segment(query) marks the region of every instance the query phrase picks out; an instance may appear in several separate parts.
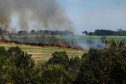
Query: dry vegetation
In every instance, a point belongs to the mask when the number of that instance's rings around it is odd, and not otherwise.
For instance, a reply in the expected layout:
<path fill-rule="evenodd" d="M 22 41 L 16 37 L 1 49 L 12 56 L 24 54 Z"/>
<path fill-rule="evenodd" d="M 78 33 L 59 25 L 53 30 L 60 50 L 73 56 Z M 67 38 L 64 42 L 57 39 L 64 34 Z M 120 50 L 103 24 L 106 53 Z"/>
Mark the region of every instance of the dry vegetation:
<path fill-rule="evenodd" d="M 22 47 L 21 48 L 24 52 L 28 52 L 27 53 L 32 55 L 32 57 L 35 61 L 35 63 L 45 62 L 46 61 L 50 58 L 52 57 L 52 53 L 54 53 L 56 51 L 66 51 L 66 52 L 70 58 L 73 57 L 77 56 L 81 57 L 86 51 L 87 53 L 86 49 L 85 51 L 81 50 L 71 49 L 67 48 L 63 48 L 49 47 L 42 47 L 34 46 L 22 45 L 18 45 L 13 43 L 9 44 L 11 43 L 0 43 L 0 46 L 4 46 L 7 50 L 9 47 L 16 46 Z"/>

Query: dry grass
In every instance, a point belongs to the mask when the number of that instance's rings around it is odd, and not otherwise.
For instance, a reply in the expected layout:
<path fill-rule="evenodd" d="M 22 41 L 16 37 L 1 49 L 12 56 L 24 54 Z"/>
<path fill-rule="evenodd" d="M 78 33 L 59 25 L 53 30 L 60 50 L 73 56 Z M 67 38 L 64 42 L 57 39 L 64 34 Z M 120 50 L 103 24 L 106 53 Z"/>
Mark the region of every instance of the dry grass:
<path fill-rule="evenodd" d="M 62 48 L 48 47 L 33 46 L 25 45 L 19 45 L 15 44 L 11 43 L 13 44 L 7 43 L 0 43 L 0 46 L 3 46 L 7 49 L 10 47 L 18 46 L 25 52 L 32 55 L 32 59 L 34 59 L 35 63 L 41 62 L 45 62 L 46 61 L 50 58 L 52 57 L 52 53 L 54 53 L 56 51 L 66 51 L 67 55 L 68 53 L 69 58 L 77 56 L 81 57 L 86 51 L 87 53 L 86 49 L 85 51 L 83 50 L 79 50 L 66 48 Z"/>

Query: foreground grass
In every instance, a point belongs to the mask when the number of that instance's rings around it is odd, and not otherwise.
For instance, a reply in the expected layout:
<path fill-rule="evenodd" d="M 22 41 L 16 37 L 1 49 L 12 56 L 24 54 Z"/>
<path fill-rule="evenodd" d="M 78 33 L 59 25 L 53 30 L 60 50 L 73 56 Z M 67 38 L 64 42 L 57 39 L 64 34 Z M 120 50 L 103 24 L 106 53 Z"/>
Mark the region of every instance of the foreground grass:
<path fill-rule="evenodd" d="M 12 47 L 19 46 L 24 52 L 28 52 L 27 53 L 32 55 L 32 59 L 34 59 L 35 63 L 39 63 L 47 61 L 48 59 L 52 57 L 52 53 L 54 53 L 56 51 L 66 51 L 67 55 L 68 53 L 69 58 L 71 58 L 77 56 L 81 57 L 81 56 L 88 51 L 84 50 L 86 51 L 82 50 L 79 50 L 66 48 L 62 48 L 48 47 L 33 46 L 25 45 L 19 45 L 15 44 L 11 43 L 13 44 L 5 43 L 0 43 L 0 46 L 4 46 L 7 50 L 8 48 L 14 46 Z"/>

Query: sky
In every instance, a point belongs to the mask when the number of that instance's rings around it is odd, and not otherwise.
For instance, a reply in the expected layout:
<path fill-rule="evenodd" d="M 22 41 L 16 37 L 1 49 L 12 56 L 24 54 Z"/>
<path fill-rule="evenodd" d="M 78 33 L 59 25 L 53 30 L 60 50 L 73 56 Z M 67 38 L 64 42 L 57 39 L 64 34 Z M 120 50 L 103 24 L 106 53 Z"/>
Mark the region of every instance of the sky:
<path fill-rule="evenodd" d="M 57 2 L 61 4 L 64 8 L 66 11 L 66 15 L 69 17 L 73 24 L 73 26 L 76 32 L 75 34 L 82 34 L 82 31 L 86 31 L 91 32 L 97 29 L 103 29 L 112 30 L 117 31 L 115 30 L 122 28 L 120 29 L 126 30 L 126 0 L 57 0 Z"/>

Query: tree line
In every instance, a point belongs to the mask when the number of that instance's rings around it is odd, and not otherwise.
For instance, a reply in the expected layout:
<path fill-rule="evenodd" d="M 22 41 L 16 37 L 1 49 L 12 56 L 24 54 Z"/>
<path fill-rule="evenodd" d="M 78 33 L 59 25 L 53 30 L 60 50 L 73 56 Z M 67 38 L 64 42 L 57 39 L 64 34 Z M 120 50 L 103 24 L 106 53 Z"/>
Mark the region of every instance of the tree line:
<path fill-rule="evenodd" d="M 91 35 L 102 36 L 126 36 L 126 30 L 118 29 L 117 31 L 109 30 L 102 29 L 98 29 L 93 32 L 91 32 L 83 31 L 82 33 L 87 35 Z"/>
<path fill-rule="evenodd" d="M 23 30 L 19 31 L 16 33 L 11 33 L 8 31 L 3 31 L 1 28 L 0 31 L 0 35 L 74 35 L 74 33 L 70 31 L 64 30 L 66 31 L 62 31 L 56 30 L 57 31 L 45 30 L 37 30 L 39 31 L 31 30 L 30 32 L 24 31 Z"/>
<path fill-rule="evenodd" d="M 89 53 L 84 53 L 80 59 L 77 55 L 77 57 L 69 58 L 65 51 L 59 51 L 61 52 L 55 51 L 57 52 L 52 53 L 52 57 L 45 63 L 37 65 L 35 65 L 34 61 L 29 54 L 25 53 L 18 47 L 12 47 L 7 50 L 3 47 L 0 47 L 0 83 L 3 84 L 9 84 L 7 83 L 14 84 L 126 84 L 126 45 L 125 47 L 124 43 L 120 42 L 120 44 L 116 44 L 114 41 L 110 46 L 109 48 L 105 48 L 100 50 L 91 48 L 88 52 Z"/>

